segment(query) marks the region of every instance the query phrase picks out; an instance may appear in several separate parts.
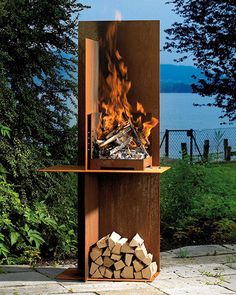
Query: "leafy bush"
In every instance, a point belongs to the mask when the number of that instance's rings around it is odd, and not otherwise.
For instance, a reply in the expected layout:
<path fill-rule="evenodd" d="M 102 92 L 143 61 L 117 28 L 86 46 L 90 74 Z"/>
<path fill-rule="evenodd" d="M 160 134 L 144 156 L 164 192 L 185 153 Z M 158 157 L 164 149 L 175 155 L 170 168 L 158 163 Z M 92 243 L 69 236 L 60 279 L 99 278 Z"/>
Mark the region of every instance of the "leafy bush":
<path fill-rule="evenodd" d="M 0 223 L 0 263 L 24 263 L 26 262 L 33 263 L 40 258 L 41 254 L 46 255 L 60 254 L 60 256 L 75 253 L 76 245 L 75 222 L 70 220 L 71 214 L 75 214 L 68 207 L 66 213 L 62 215 L 61 219 L 58 218 L 58 212 L 54 212 L 54 216 L 51 215 L 44 201 L 37 201 L 31 206 L 21 200 L 19 194 L 14 191 L 14 187 L 6 182 L 5 178 L 1 176 L 0 179 L 0 210 L 1 214 Z M 60 211 L 65 213 L 65 209 Z"/>
<path fill-rule="evenodd" d="M 42 203 L 36 203 L 33 211 L 27 204 L 22 203 L 19 197 L 19 194 L 13 190 L 13 186 L 7 183 L 5 179 L 1 176 L 0 181 L 0 210 L 1 214 L 0 225 L 1 232 L 0 233 L 0 256 L 1 262 L 11 263 L 13 261 L 23 262 L 27 260 L 27 256 L 32 254 L 35 250 L 36 255 L 38 255 L 39 248 L 44 241 L 42 235 L 38 230 L 38 225 L 42 224 L 48 226 L 55 226 L 56 224 L 54 220 L 49 215 L 44 204 Z"/>
<path fill-rule="evenodd" d="M 236 163 L 229 166 L 221 164 L 216 165 L 210 164 L 206 164 L 202 165 L 198 164 L 190 165 L 187 159 L 177 161 L 171 164 L 172 169 L 161 178 L 161 228 L 162 232 L 163 246 L 171 245 L 173 247 L 185 244 L 202 243 L 209 243 L 229 241 L 234 241 L 235 237 L 236 195 L 236 186 L 235 182 L 236 172 Z"/>

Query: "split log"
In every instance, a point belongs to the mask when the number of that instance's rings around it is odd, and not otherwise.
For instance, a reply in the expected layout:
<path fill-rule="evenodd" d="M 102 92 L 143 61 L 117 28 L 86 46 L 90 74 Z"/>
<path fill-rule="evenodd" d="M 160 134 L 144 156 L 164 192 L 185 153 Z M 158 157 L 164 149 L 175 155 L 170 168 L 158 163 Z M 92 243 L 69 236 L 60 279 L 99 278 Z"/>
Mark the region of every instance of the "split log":
<path fill-rule="evenodd" d="M 152 262 L 151 264 L 142 270 L 142 274 L 143 278 L 150 279 L 151 279 L 151 278 L 157 271 L 157 266 L 156 262 Z"/>
<path fill-rule="evenodd" d="M 119 279 L 120 277 L 121 271 L 119 270 L 114 270 L 114 278 Z"/>
<path fill-rule="evenodd" d="M 147 255 L 142 262 L 146 265 L 150 265 L 152 263 L 153 255 L 149 253 L 148 255 L 147 253 Z"/>
<path fill-rule="evenodd" d="M 145 156 L 146 157 L 150 156 L 149 155 L 142 142 L 139 137 L 139 136 L 136 131 L 135 128 L 131 122 L 130 121 L 130 126 L 134 135 L 135 139 L 134 137 L 136 144 L 137 142 L 138 146 L 140 146 Z"/>
<path fill-rule="evenodd" d="M 121 238 L 121 237 L 118 233 L 114 232 L 112 232 L 112 233 L 108 239 L 108 245 L 110 250 L 112 250 L 112 249 L 115 245 Z"/>
<path fill-rule="evenodd" d="M 135 254 L 138 259 L 142 261 L 144 260 L 147 255 L 147 251 L 144 245 L 144 244 L 140 246 L 135 249 Z"/>
<path fill-rule="evenodd" d="M 128 279 L 132 279 L 134 276 L 133 266 L 125 266 L 121 273 L 121 277 Z"/>
<path fill-rule="evenodd" d="M 137 247 L 142 245 L 144 241 L 139 235 L 138 232 L 133 238 L 129 244 L 129 246 L 133 247 Z"/>
<path fill-rule="evenodd" d="M 100 255 L 100 257 L 98 257 L 95 261 L 96 264 L 100 266 L 103 265 L 103 259 Z"/>
<path fill-rule="evenodd" d="M 100 148 L 102 148 L 106 146 L 114 141 L 120 137 L 122 137 L 127 134 L 127 133 L 131 131 L 131 128 L 129 123 L 128 125 L 127 125 L 121 130 L 116 134 L 110 137 L 99 145 Z"/>
<path fill-rule="evenodd" d="M 119 260 L 119 261 L 114 263 L 115 270 L 119 270 L 125 267 L 125 263 L 121 260 Z"/>
<path fill-rule="evenodd" d="M 131 137 L 128 138 L 128 139 L 117 146 L 111 150 L 110 151 L 110 155 L 112 155 L 116 153 L 121 150 L 127 146 L 129 146 L 129 145 L 133 138 Z"/>
<path fill-rule="evenodd" d="M 106 248 L 108 245 L 108 236 L 102 238 L 96 243 L 98 248 Z"/>
<path fill-rule="evenodd" d="M 91 252 L 90 255 L 91 259 L 94 261 L 100 256 L 102 255 L 102 249 L 100 249 L 96 246 L 97 247 L 93 247 Z"/>
<path fill-rule="evenodd" d="M 130 266 L 133 258 L 133 254 L 126 254 L 125 257 L 125 264 L 128 266 Z"/>
<path fill-rule="evenodd" d="M 134 275 L 135 279 L 142 279 L 143 278 L 142 275 L 141 271 L 139 272 L 134 272 Z"/>
<path fill-rule="evenodd" d="M 105 255 L 103 265 L 108 268 L 112 266 L 114 263 L 114 261 L 110 258 L 106 256 Z"/>
<path fill-rule="evenodd" d="M 99 266 L 93 262 L 92 261 L 90 268 L 90 273 L 89 271 L 90 275 L 93 275 L 98 268 Z"/>
<path fill-rule="evenodd" d="M 106 268 L 105 271 L 104 277 L 108 278 L 112 278 L 113 273 L 110 269 Z"/>
<path fill-rule="evenodd" d="M 133 267 L 134 265 L 135 272 L 137 272 L 141 271 L 144 267 L 144 265 L 142 263 L 135 259 L 133 262 Z"/>
<path fill-rule="evenodd" d="M 103 256 L 111 256 L 111 250 L 108 248 L 107 247 L 102 255 Z"/>
<path fill-rule="evenodd" d="M 111 252 L 115 254 L 120 254 L 122 245 L 123 245 L 129 240 L 125 238 L 121 238 L 115 245 L 112 249 L 112 250 Z"/>
<path fill-rule="evenodd" d="M 92 275 L 92 278 L 103 278 L 103 277 L 99 270 L 97 268 L 96 272 Z"/>
<path fill-rule="evenodd" d="M 123 245 L 122 244 L 121 251 L 123 253 L 130 253 L 131 254 L 135 252 L 133 248 L 128 245 L 130 244 L 126 243 Z"/>
<path fill-rule="evenodd" d="M 117 254 L 112 254 L 111 257 L 112 260 L 119 261 L 121 259 L 121 255 Z"/>
<path fill-rule="evenodd" d="M 105 274 L 106 267 L 102 266 L 101 267 L 100 265 L 99 270 L 103 277 Z"/>

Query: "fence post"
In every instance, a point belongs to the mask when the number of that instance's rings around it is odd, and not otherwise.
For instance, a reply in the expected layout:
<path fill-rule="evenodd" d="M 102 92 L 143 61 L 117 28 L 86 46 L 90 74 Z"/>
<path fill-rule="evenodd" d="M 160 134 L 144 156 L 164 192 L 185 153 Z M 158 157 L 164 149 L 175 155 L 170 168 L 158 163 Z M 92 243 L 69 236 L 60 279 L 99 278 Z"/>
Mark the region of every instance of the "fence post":
<path fill-rule="evenodd" d="M 188 153 L 187 152 L 187 143 L 181 143 L 181 150 L 182 154 L 182 158 L 183 160 Z"/>
<path fill-rule="evenodd" d="M 190 136 L 190 163 L 194 162 L 193 161 L 193 129 L 191 129 L 187 131 L 187 135 Z"/>
<path fill-rule="evenodd" d="M 227 157 L 227 151 L 228 143 L 228 139 L 224 139 L 224 160 L 228 160 L 226 159 Z"/>
<path fill-rule="evenodd" d="M 209 150 L 209 140 L 205 140 L 204 143 L 203 157 L 203 161 L 206 162 L 208 162 Z"/>
<path fill-rule="evenodd" d="M 231 146 L 227 146 L 226 153 L 226 161 L 230 161 L 231 159 Z"/>
<path fill-rule="evenodd" d="M 170 130 L 166 129 L 165 134 L 165 157 L 168 158 L 169 158 L 169 131 Z"/>

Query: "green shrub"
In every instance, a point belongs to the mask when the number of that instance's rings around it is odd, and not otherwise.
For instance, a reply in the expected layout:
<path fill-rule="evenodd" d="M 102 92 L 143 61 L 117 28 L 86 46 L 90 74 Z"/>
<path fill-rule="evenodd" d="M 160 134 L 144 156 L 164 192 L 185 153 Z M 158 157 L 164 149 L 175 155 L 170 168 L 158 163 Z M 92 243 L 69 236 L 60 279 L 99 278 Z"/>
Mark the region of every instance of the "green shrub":
<path fill-rule="evenodd" d="M 10 263 L 13 261 L 18 260 L 24 262 L 26 257 L 33 251 L 36 251 L 37 255 L 40 247 L 44 242 L 43 236 L 38 230 L 38 225 L 42 224 L 48 226 L 55 226 L 55 221 L 51 219 L 46 209 L 46 206 L 42 203 L 36 203 L 33 211 L 27 204 L 22 203 L 19 197 L 19 194 L 13 190 L 13 186 L 7 183 L 5 179 L 1 175 L 0 182 L 0 210 L 1 214 L 0 223 L 0 261 Z"/>
<path fill-rule="evenodd" d="M 70 209 L 70 204 L 61 203 L 61 207 L 57 206 L 51 207 L 51 214 L 48 206 L 47 208 L 45 201 L 37 201 L 31 206 L 26 202 L 22 202 L 18 193 L 14 192 L 14 186 L 7 183 L 4 177 L 0 176 L 0 263 L 35 263 L 42 256 L 46 256 L 48 255 L 61 257 L 75 253 L 76 249 L 76 243 L 75 222 L 74 222 L 71 215 L 74 214 L 75 208 Z"/>
<path fill-rule="evenodd" d="M 161 177 L 161 227 L 162 237 L 164 248 L 167 244 L 173 246 L 197 243 L 211 243 L 218 242 L 235 241 L 235 231 L 236 225 L 235 221 L 236 211 L 236 163 L 230 165 L 220 164 L 215 165 L 211 164 L 196 164 L 190 165 L 187 159 L 177 161 L 171 164 L 172 168 L 170 171 Z"/>

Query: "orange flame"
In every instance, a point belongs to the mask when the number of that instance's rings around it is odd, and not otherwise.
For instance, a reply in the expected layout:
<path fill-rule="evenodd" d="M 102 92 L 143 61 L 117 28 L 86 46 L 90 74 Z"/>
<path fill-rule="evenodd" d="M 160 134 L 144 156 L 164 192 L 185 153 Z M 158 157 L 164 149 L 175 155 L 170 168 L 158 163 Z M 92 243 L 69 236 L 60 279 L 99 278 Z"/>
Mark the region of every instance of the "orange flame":
<path fill-rule="evenodd" d="M 145 138 L 146 139 L 148 139 L 151 133 L 152 128 L 153 128 L 158 124 L 159 120 L 157 118 L 153 117 L 152 117 L 150 121 L 146 122 L 143 123 L 143 129 L 142 131 Z"/>
<path fill-rule="evenodd" d="M 154 116 L 149 122 L 142 122 L 144 116 L 146 116 L 146 113 L 141 103 L 137 102 L 137 112 L 140 114 L 136 120 L 133 119 L 132 108 L 128 101 L 127 95 L 131 87 L 131 83 L 128 79 L 128 70 L 122 57 L 116 47 L 117 22 L 113 22 L 108 27 L 104 42 L 100 42 L 106 51 L 107 67 L 105 70 L 108 74 L 100 73 L 100 93 L 99 106 L 101 113 L 100 119 L 97 128 L 97 138 L 101 139 L 113 130 L 117 126 L 124 124 L 128 121 L 131 121 L 135 127 L 139 129 L 146 141 L 146 146 L 149 143 L 148 138 L 151 132 L 151 129 L 157 125 L 158 121 Z"/>

